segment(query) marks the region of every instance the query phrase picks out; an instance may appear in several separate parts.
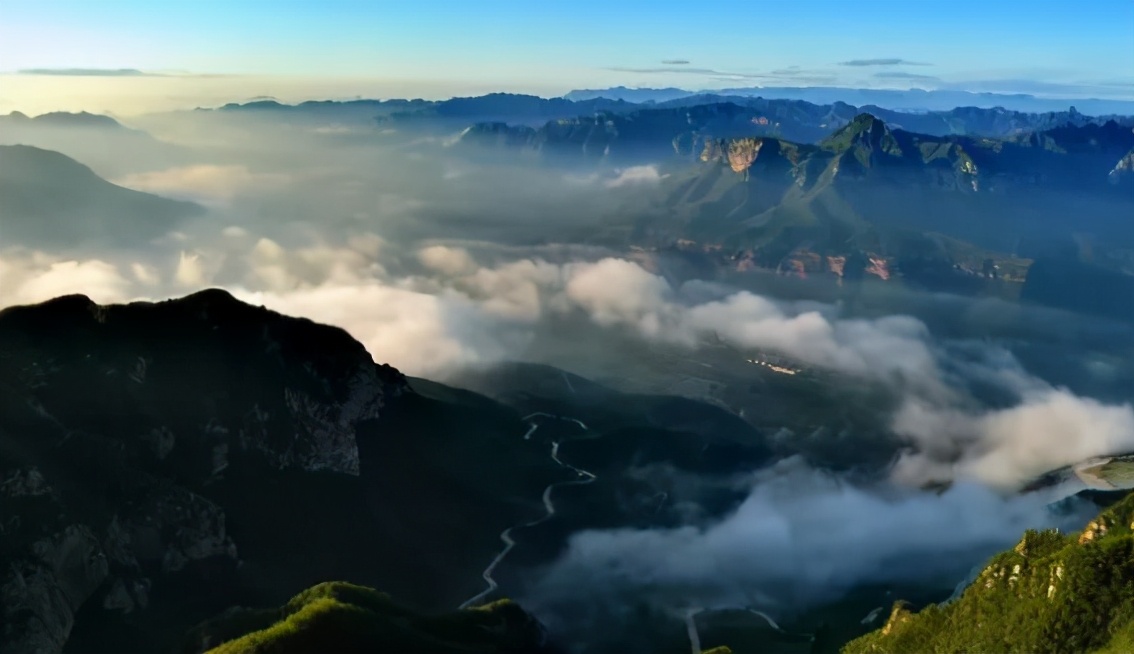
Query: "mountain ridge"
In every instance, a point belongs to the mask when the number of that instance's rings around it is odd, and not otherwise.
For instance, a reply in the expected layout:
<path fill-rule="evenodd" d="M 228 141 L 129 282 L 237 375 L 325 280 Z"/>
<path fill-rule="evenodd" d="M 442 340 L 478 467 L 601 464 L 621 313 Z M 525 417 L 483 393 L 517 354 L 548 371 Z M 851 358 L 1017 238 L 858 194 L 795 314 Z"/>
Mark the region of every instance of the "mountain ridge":
<path fill-rule="evenodd" d="M 696 91 L 668 88 L 663 89 L 614 87 L 606 89 L 574 90 L 563 95 L 568 99 L 592 99 L 600 97 L 615 99 L 635 98 L 639 102 L 652 101 L 663 102 L 697 94 L 742 95 L 750 96 L 757 95 L 771 98 L 798 99 L 822 103 L 859 97 L 866 104 L 890 105 L 895 108 L 938 110 L 967 105 L 991 107 L 1000 106 L 1023 111 L 1045 111 L 1060 110 L 1069 106 L 1085 107 L 1089 112 L 1110 113 L 1134 113 L 1134 101 L 1091 98 L 1042 98 L 1024 93 L 1006 94 L 1002 93 L 912 89 L 903 90 L 869 89 L 846 87 L 780 87 L 758 86 L 754 87 L 738 87 Z"/>

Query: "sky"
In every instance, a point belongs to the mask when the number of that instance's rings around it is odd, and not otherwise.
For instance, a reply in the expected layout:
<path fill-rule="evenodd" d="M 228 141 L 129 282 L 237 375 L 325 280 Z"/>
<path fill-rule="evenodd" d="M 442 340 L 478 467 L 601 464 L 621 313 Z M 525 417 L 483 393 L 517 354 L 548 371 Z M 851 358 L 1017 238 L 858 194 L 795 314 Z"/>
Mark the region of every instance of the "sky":
<path fill-rule="evenodd" d="M 1 100 L 59 90 L 59 81 L 11 80 L 38 72 L 127 70 L 185 78 L 162 86 L 165 97 L 182 90 L 248 87 L 219 76 L 253 79 L 248 95 L 275 87 L 318 90 L 325 94 L 442 97 L 495 90 L 558 95 L 575 88 L 619 86 L 701 89 L 743 86 L 842 86 L 892 88 L 946 88 L 1070 97 L 1134 98 L 1134 0 L 1101 0 L 1071 5 L 1064 0 L 859 0 L 749 0 L 745 2 L 705 2 L 578 0 L 566 4 L 526 0 L 434 1 L 324 0 L 168 0 L 1 0 L 0 45 Z M 104 79 L 94 85 L 129 87 L 125 82 Z M 135 88 L 161 88 L 134 80 Z"/>

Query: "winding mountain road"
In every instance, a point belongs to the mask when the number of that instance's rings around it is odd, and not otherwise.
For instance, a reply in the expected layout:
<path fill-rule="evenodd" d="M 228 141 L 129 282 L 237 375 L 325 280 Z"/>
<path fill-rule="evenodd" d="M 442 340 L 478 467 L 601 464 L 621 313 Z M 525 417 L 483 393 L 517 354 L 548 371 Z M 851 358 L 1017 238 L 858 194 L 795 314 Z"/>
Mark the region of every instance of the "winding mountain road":
<path fill-rule="evenodd" d="M 511 536 L 514 529 L 533 527 L 549 520 L 557 514 L 551 493 L 559 486 L 584 485 L 594 482 L 597 478 L 594 474 L 564 462 L 558 457 L 560 441 L 553 441 L 550 453 L 551 458 L 560 466 L 574 471 L 579 478 L 550 484 L 543 490 L 542 499 L 546 514 L 535 520 L 511 526 L 501 532 L 499 537 L 505 546 L 492 560 L 482 573 L 482 577 L 487 585 L 486 589 L 462 603 L 458 608 L 463 609 L 480 604 L 499 587 L 494 577 L 495 570 L 517 544 Z M 542 417 L 573 422 L 585 430 L 589 429 L 581 420 L 539 412 L 523 417 L 529 423 L 529 428 L 523 438 L 528 441 L 539 427 L 538 423 L 530 422 L 533 418 Z"/>

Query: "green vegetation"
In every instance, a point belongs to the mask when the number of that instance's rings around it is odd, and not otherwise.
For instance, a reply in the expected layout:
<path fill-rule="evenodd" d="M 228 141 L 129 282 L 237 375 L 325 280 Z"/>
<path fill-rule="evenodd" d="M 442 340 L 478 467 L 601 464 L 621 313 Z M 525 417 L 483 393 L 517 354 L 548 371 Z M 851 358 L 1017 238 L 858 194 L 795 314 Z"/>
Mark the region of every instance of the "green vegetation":
<path fill-rule="evenodd" d="M 1080 534 L 1064 535 L 1054 530 L 1040 532 L 1029 530 L 1012 550 L 997 554 L 957 601 L 943 605 L 931 605 L 914 614 L 903 602 L 896 603 L 885 626 L 844 646 L 843 654 L 959 654 L 963 652 L 1049 654 L 1084 652 L 1113 654 L 1134 652 L 1134 493 L 1099 515 Z"/>
<path fill-rule="evenodd" d="M 210 654 L 284 654 L 294 652 L 367 652 L 384 651 L 406 653 L 497 653 L 542 651 L 543 630 L 538 623 L 513 602 L 504 599 L 481 607 L 435 616 L 423 615 L 398 604 L 387 595 L 370 588 L 342 582 L 329 582 L 314 586 L 298 594 L 279 610 L 273 624 L 234 639 L 210 650 Z M 247 617 L 228 615 L 199 627 L 192 634 L 195 641 L 217 632 L 230 633 L 233 619 L 247 623 Z"/>

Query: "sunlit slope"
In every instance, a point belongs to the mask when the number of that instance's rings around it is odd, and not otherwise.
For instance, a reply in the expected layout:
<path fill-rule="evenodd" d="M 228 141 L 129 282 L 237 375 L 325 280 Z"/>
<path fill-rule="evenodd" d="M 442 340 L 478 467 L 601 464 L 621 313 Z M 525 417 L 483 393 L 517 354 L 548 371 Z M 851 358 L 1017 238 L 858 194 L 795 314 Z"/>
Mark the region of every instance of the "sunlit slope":
<path fill-rule="evenodd" d="M 1134 507 L 1134 494 L 1101 513 L 1081 533 L 1064 535 L 1055 531 L 1027 532 L 1013 549 L 994 556 L 959 600 L 947 605 L 931 605 L 914 614 L 899 601 L 884 627 L 847 644 L 843 654 L 939 654 L 969 652 L 1026 652 L 1032 654 L 1063 654 L 1069 652 L 1092 652 L 1112 654 L 1134 651 Z"/>
<path fill-rule="evenodd" d="M 366 587 L 340 582 L 328 582 L 312 587 L 295 596 L 284 606 L 276 610 L 230 612 L 193 630 L 190 639 L 194 645 L 220 639 L 232 639 L 210 650 L 211 654 L 278 654 L 306 652 L 365 652 L 386 651 L 407 653 L 480 653 L 487 654 L 545 652 L 543 627 L 513 602 L 502 600 L 480 607 L 437 615 L 426 615 L 398 604 L 387 595 Z"/>

